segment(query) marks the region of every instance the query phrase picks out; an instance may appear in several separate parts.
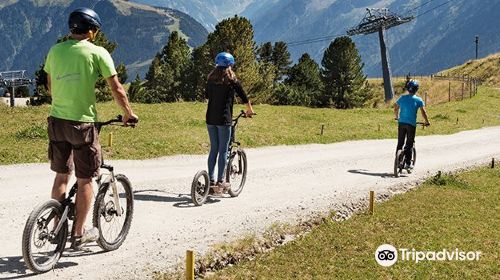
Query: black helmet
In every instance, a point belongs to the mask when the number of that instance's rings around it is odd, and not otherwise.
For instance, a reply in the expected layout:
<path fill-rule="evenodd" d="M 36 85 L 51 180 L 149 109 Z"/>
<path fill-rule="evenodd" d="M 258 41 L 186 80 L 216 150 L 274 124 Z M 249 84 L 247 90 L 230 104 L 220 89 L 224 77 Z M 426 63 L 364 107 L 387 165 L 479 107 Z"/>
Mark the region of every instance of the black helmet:
<path fill-rule="evenodd" d="M 101 20 L 99 16 L 96 12 L 91 9 L 87 8 L 78 8 L 72 12 L 69 16 L 68 22 L 69 28 L 73 33 L 79 34 L 88 32 L 90 30 L 97 29 L 101 29 Z"/>

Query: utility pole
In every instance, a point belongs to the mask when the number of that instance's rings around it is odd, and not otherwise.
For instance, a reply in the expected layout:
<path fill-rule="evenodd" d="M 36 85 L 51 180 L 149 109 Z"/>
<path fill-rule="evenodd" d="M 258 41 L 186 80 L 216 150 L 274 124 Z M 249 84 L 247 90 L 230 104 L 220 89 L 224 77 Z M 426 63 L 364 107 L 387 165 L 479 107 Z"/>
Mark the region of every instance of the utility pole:
<path fill-rule="evenodd" d="M 378 9 L 367 8 L 367 13 L 359 25 L 348 30 L 347 33 L 350 36 L 361 34 L 369 34 L 378 32 L 379 36 L 383 77 L 384 83 L 385 101 L 388 102 L 394 98 L 393 89 L 392 85 L 388 51 L 385 41 L 384 34 L 387 29 L 410 21 L 414 19 L 414 16 L 405 17 L 401 17 L 391 12 L 385 8 L 381 9 L 377 8 Z"/>
<path fill-rule="evenodd" d="M 475 47 L 476 45 L 475 52 L 475 57 L 476 61 L 478 59 L 478 55 L 479 41 L 479 36 L 476 35 L 475 38 Z"/>

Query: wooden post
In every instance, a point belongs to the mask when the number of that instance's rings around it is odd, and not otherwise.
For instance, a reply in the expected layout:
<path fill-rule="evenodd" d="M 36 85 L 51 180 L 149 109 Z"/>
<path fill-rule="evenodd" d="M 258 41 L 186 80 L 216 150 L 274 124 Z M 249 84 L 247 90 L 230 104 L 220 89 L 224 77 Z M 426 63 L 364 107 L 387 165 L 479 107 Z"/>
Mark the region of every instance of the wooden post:
<path fill-rule="evenodd" d="M 370 215 L 373 215 L 374 213 L 374 201 L 375 197 L 374 195 L 374 191 L 370 191 L 370 196 L 369 207 L 369 211 Z"/>
<path fill-rule="evenodd" d="M 425 99 L 424 103 L 425 101 L 425 106 L 428 106 L 427 100 L 428 98 L 427 99 L 428 95 L 427 90 L 425 93 Z"/>
<path fill-rule="evenodd" d="M 451 99 L 451 81 L 449 81 L 449 82 L 448 97 L 450 103 Z"/>
<path fill-rule="evenodd" d="M 194 272 L 195 266 L 194 251 L 190 250 L 187 250 L 186 253 L 186 280 L 193 280 L 195 279 L 195 275 Z"/>
<path fill-rule="evenodd" d="M 108 142 L 108 147 L 112 147 L 113 143 L 113 133 L 111 132 L 109 133 Z"/>
<path fill-rule="evenodd" d="M 463 81 L 462 83 L 462 93 L 461 91 L 462 95 L 461 100 L 465 99 L 464 98 L 464 88 L 465 86 Z"/>
<path fill-rule="evenodd" d="M 320 135 L 323 135 L 324 133 L 324 124 L 321 124 L 321 130 Z"/>
<path fill-rule="evenodd" d="M 470 79 L 468 83 L 469 85 L 469 98 L 472 98 L 472 82 Z"/>
<path fill-rule="evenodd" d="M 495 158 L 492 158 L 491 165 L 492 170 L 494 167 L 495 169 Z"/>

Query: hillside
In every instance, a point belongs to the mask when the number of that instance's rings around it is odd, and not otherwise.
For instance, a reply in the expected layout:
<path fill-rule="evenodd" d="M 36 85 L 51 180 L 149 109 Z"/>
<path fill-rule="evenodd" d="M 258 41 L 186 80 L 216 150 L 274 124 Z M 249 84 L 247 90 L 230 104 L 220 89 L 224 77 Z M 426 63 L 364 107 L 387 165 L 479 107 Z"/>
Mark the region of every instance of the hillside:
<path fill-rule="evenodd" d="M 218 20 L 238 13 L 250 19 L 255 31 L 255 38 L 258 43 L 273 41 L 295 42 L 332 35 L 345 34 L 346 30 L 359 24 L 366 13 L 366 8 L 387 8 L 403 16 L 412 15 L 417 16 L 412 22 L 390 29 L 387 33 L 387 37 L 393 74 L 401 76 L 409 72 L 421 75 L 428 75 L 464 62 L 472 58 L 474 54 L 474 37 L 479 34 L 481 43 L 480 50 L 481 57 L 500 51 L 500 33 L 497 28 L 500 24 L 500 17 L 496 16 L 500 10 L 500 0 L 458 0 L 454 1 L 438 0 L 358 0 L 354 1 L 336 0 L 242 0 L 235 1 L 221 0 L 200 1 L 196 0 L 130 0 L 136 2 L 178 9 L 189 14 L 202 23 L 210 30 Z M 354 36 L 354 38 L 365 64 L 365 73 L 371 77 L 381 77 L 380 54 L 377 34 Z M 329 45 L 329 39 L 318 42 L 298 45 L 289 48 L 295 61 L 306 51 L 318 62 L 321 61 L 324 50 Z"/>
<path fill-rule="evenodd" d="M 198 46 L 204 42 L 208 33 L 204 27 L 189 16 L 181 12 L 165 8 L 155 8 L 119 0 L 10 0 L 7 2 L 1 1 L 0 10 L 0 40 L 2 44 L 0 51 L 0 71 L 22 69 L 27 70 L 32 76 L 39 64 L 43 63 L 46 53 L 59 37 L 67 34 L 67 17 L 71 11 L 78 7 L 85 6 L 93 7 L 103 20 L 103 30 L 110 40 L 117 42 L 118 47 L 113 54 L 116 63 L 123 62 L 129 67 L 129 77 L 133 77 L 137 72 L 144 73 L 149 65 L 148 61 L 165 45 L 171 31 L 179 31 L 187 39 L 190 46 Z"/>
<path fill-rule="evenodd" d="M 483 84 L 496 87 L 500 87 L 500 52 L 489 56 L 485 58 L 476 60 L 469 60 L 464 64 L 454 67 L 450 69 L 439 72 L 440 75 L 462 76 L 466 75 L 467 76 L 478 78 L 484 80 Z"/>
<path fill-rule="evenodd" d="M 426 75 L 463 63 L 474 56 L 474 36 L 479 34 L 481 43 L 480 56 L 485 56 L 500 50 L 500 33 L 498 28 L 500 19 L 497 15 L 500 10 L 500 1 L 488 0 L 452 1 L 441 7 L 430 11 L 446 1 L 436 0 L 432 1 L 420 0 L 415 1 L 397 0 L 382 1 L 377 0 L 341 1 L 336 0 L 322 1 L 298 0 L 267 1 L 263 8 L 255 9 L 256 5 L 263 5 L 256 0 L 243 14 L 249 16 L 255 28 L 255 37 L 258 42 L 282 40 L 288 42 L 300 41 L 329 35 L 344 34 L 347 29 L 357 25 L 365 15 L 367 8 L 376 8 L 387 7 L 392 11 L 404 15 L 410 11 L 414 15 L 421 15 L 411 22 L 391 29 L 387 32 L 387 37 L 393 74 L 401 76 L 409 72 Z M 365 73 L 371 76 L 381 77 L 379 42 L 377 34 L 355 36 L 354 38 L 365 64 Z M 328 46 L 329 40 L 316 43 L 300 45 L 290 48 L 293 57 L 297 59 L 303 52 L 309 52 L 317 61 L 321 60 L 324 49 Z M 419 9 L 411 10 L 423 4 L 426 4 Z"/>
<path fill-rule="evenodd" d="M 239 14 L 251 3 L 255 0 L 130 0 L 134 2 L 154 6 L 172 8 L 187 13 L 203 25 L 209 30 L 213 30 L 219 20 L 237 14 Z"/>

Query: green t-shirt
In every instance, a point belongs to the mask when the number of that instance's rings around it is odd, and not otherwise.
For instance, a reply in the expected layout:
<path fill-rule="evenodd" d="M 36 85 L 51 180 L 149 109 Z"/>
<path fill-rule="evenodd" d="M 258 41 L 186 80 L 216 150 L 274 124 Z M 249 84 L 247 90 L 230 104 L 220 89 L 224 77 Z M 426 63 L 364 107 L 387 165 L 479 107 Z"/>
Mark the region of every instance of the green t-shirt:
<path fill-rule="evenodd" d="M 117 74 L 113 61 L 108 51 L 102 47 L 97 46 L 86 40 L 79 41 L 75 40 L 69 40 L 55 45 L 50 50 L 47 57 L 44 69 L 51 77 L 51 87 L 52 103 L 50 115 L 57 118 L 68 120 L 83 122 L 96 122 L 97 118 L 95 88 L 95 84 L 100 74 L 105 78 L 107 78 Z"/>

